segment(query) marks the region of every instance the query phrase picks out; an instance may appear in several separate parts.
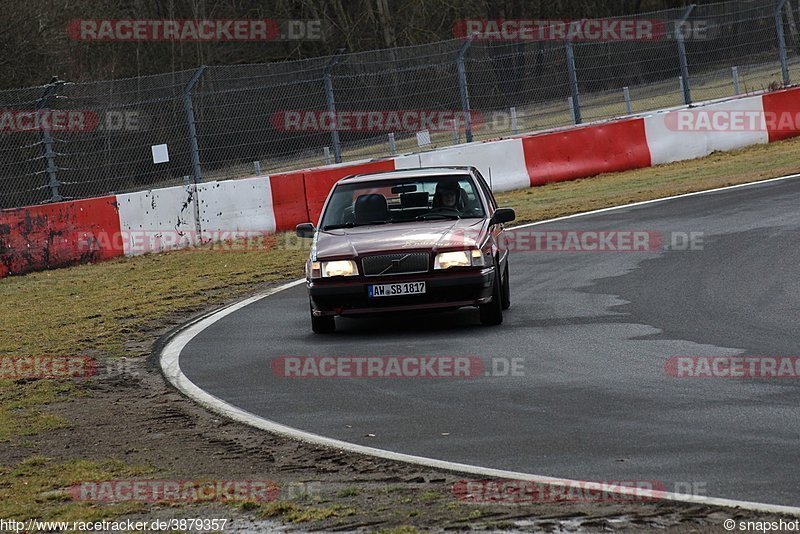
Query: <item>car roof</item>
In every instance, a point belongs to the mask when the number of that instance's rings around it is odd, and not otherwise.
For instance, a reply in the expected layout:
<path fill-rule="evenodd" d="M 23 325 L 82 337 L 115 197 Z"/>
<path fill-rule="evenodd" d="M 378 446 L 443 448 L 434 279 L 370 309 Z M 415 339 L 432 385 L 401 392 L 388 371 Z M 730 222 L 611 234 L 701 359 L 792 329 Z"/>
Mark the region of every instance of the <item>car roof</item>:
<path fill-rule="evenodd" d="M 471 175 L 472 167 L 466 166 L 438 166 L 436 167 L 428 167 L 383 171 L 353 175 L 339 180 L 343 183 L 353 183 L 378 180 L 389 180 L 409 178 L 418 178 L 431 176 L 450 175 L 454 175 L 458 176 L 465 175 Z"/>

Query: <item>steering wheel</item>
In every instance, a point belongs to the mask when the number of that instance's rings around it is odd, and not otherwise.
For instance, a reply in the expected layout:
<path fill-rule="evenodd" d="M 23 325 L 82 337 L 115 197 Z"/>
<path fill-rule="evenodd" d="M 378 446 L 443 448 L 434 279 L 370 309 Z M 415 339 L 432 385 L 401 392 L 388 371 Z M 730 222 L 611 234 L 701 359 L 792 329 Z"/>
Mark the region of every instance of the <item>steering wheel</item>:
<path fill-rule="evenodd" d="M 452 213 L 460 215 L 462 212 L 458 208 L 452 207 L 442 206 L 437 207 L 433 208 L 427 213 L 453 212 Z"/>

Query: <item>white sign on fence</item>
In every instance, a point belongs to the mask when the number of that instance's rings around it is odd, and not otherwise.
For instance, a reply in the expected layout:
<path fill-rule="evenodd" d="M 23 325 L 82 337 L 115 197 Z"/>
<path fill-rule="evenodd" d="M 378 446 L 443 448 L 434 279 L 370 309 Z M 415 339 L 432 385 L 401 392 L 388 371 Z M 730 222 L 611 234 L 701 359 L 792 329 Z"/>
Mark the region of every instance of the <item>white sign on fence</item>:
<path fill-rule="evenodd" d="M 169 162 L 169 157 L 167 144 L 160 144 L 151 146 L 153 162 L 155 164 Z"/>
<path fill-rule="evenodd" d="M 423 147 L 421 146 L 426 146 L 431 144 L 431 139 L 429 130 L 422 130 L 424 131 L 417 132 L 416 135 L 418 146 Z"/>

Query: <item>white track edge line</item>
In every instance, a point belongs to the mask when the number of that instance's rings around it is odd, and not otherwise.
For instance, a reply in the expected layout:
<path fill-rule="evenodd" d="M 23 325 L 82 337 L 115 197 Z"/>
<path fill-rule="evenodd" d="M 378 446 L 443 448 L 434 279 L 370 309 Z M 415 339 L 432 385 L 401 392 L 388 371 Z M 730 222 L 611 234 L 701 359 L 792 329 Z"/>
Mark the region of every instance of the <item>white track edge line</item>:
<path fill-rule="evenodd" d="M 663 202 L 671 200 L 708 194 L 711 193 L 743 188 L 774 182 L 792 179 L 796 178 L 800 178 L 800 173 L 788 175 L 740 184 L 738 184 L 700 191 L 693 192 L 643 201 L 597 209 L 535 222 L 527 223 L 508 228 L 511 230 L 550 223 L 568 219 L 611 211 Z"/>
<path fill-rule="evenodd" d="M 438 469 L 493 478 L 517 480 L 560 486 L 602 489 L 598 482 L 560 478 L 489 468 L 406 454 L 351 443 L 318 435 L 274 422 L 241 409 L 203 390 L 182 373 L 179 363 L 180 353 L 190 341 L 204 330 L 221 319 L 251 304 L 269 296 L 304 283 L 304 278 L 274 288 L 223 308 L 189 325 L 170 339 L 159 355 L 159 363 L 164 375 L 171 384 L 188 397 L 211 411 L 256 428 L 312 444 L 330 447 L 350 452 Z M 800 516 L 800 507 L 649 490 L 622 486 L 606 486 L 601 487 L 609 493 L 645 498 L 654 498 L 679 502 L 716 506 L 771 513 L 776 513 Z M 593 214 L 715 192 L 734 189 L 800 177 L 800 173 L 744 184 L 740 184 L 600 209 L 517 226 L 512 229 L 543 224 Z"/>

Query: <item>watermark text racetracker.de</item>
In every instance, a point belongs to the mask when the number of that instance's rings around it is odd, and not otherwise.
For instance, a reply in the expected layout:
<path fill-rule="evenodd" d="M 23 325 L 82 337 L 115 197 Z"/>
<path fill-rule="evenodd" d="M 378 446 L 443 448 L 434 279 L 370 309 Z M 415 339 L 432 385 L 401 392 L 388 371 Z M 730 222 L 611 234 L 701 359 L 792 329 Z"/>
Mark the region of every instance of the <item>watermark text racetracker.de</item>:
<path fill-rule="evenodd" d="M 460 19 L 453 24 L 453 34 L 455 38 L 491 41 L 529 42 L 550 41 L 600 42 L 619 41 L 654 41 L 672 39 L 679 35 L 686 40 L 704 40 L 710 37 L 710 26 L 708 21 L 699 19 L 677 23 L 660 19 L 632 18 L 598 18 L 577 20 L 561 19 Z"/>
<path fill-rule="evenodd" d="M 113 503 L 130 502 L 239 502 L 243 501 L 260 502 L 272 502 L 280 496 L 279 486 L 273 481 L 267 480 L 145 480 L 119 479 L 121 480 L 85 481 L 74 484 L 67 489 L 67 493 L 72 501 Z"/>
<path fill-rule="evenodd" d="M 79 236 L 78 248 L 82 253 L 102 250 L 122 252 L 129 254 L 138 254 L 157 253 L 191 247 L 201 247 L 205 250 L 220 252 L 239 252 L 272 250 L 276 248 L 304 250 L 305 244 L 288 233 L 277 234 L 272 230 L 195 230 L 171 228 L 167 229 L 137 230 L 86 232 Z"/>
<path fill-rule="evenodd" d="M 498 240 L 498 245 L 501 249 L 513 252 L 654 252 L 667 250 L 678 251 L 698 251 L 704 249 L 704 231 L 682 231 L 660 232 L 649 230 L 610 229 L 606 230 L 568 230 L 521 227 L 522 228 L 510 228 L 503 232 Z M 469 249 L 477 246 L 480 235 L 478 230 L 457 228 L 448 233 L 448 247 Z M 403 248 L 415 248 L 421 246 L 437 246 L 440 241 L 438 237 L 427 242 L 412 238 L 403 243 Z"/>
<path fill-rule="evenodd" d="M 664 115 L 664 125 L 671 131 L 688 133 L 693 132 L 737 133 L 752 132 L 796 132 L 800 127 L 800 112 L 782 111 L 783 112 L 766 111 L 758 109 L 746 109 L 728 110 L 711 108 L 707 109 L 680 110 Z"/>
<path fill-rule="evenodd" d="M 23 379 L 52 379 L 83 378 L 95 375 L 98 369 L 98 362 L 89 356 L 53 356 L 31 355 L 29 356 L 0 356 L 0 379 L 18 380 Z"/>
<path fill-rule="evenodd" d="M 326 110 L 298 109 L 278 111 L 271 115 L 271 124 L 275 130 L 283 132 L 322 132 L 335 131 L 370 132 L 417 132 L 425 130 L 433 132 L 450 131 L 454 129 L 463 130 L 468 122 L 473 130 L 480 130 L 484 125 L 484 119 L 481 112 L 456 110 L 435 110 L 413 109 L 381 110 L 340 110 L 332 112 Z"/>
<path fill-rule="evenodd" d="M 706 378 L 727 379 L 746 378 L 769 379 L 800 379 L 800 356 L 674 356 L 665 361 L 664 370 L 668 376 L 676 378 Z"/>
<path fill-rule="evenodd" d="M 38 132 L 45 131 L 56 132 L 85 133 L 97 131 L 134 131 L 142 128 L 140 112 L 133 110 L 119 111 L 109 110 L 101 114 L 91 110 L 69 109 L 0 109 L 0 133 L 9 132 Z"/>
<path fill-rule="evenodd" d="M 546 502 L 651 502 L 663 499 L 667 492 L 685 495 L 701 496 L 706 494 L 706 483 L 701 481 L 675 482 L 671 484 L 655 480 L 589 481 L 568 481 L 547 483 L 519 480 L 486 479 L 482 480 L 460 480 L 452 486 L 453 495 L 460 501 L 475 504 L 495 504 L 518 505 Z"/>
<path fill-rule="evenodd" d="M 466 379 L 482 377 L 513 377 L 524 376 L 524 358 L 491 357 L 486 363 L 482 358 L 475 356 L 444 356 L 281 356 L 271 360 L 271 368 L 274 376 L 285 378 L 359 378 L 388 378 L 407 379 L 414 378 L 437 379 Z"/>
<path fill-rule="evenodd" d="M 665 233 L 648 230 L 565 230 L 549 229 L 545 230 L 526 228 L 514 229 L 512 228 L 502 234 L 499 246 L 510 251 L 549 252 L 654 252 L 666 250 L 703 250 L 703 232 L 695 231 L 676 231 Z"/>
<path fill-rule="evenodd" d="M 125 358 L 100 361 L 90 356 L 78 355 L 54 356 L 50 355 L 6 355 L 0 357 L 0 379 L 9 380 L 41 380 L 48 379 L 63 380 L 75 378 L 134 376 L 139 376 L 137 366 Z"/>
<path fill-rule="evenodd" d="M 260 42 L 283 41 L 323 40 L 328 32 L 321 19 L 289 19 L 281 20 L 266 18 L 264 19 L 74 19 L 69 22 L 66 32 L 71 40 L 89 42 L 131 42 L 154 41 L 207 42 Z"/>

